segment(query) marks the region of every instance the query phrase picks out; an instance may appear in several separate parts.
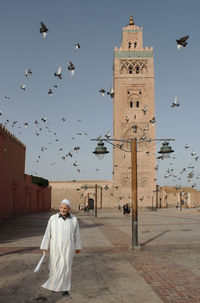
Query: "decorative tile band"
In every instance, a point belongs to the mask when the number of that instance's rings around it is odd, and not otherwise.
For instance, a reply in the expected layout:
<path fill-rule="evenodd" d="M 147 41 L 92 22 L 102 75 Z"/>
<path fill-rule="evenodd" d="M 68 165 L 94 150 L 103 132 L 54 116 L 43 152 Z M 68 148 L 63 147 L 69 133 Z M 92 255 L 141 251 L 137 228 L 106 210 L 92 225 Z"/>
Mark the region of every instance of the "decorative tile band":
<path fill-rule="evenodd" d="M 130 29 L 123 29 L 123 32 L 141 32 L 143 30 L 141 29 L 134 29 L 136 30 Z"/>
<path fill-rule="evenodd" d="M 130 51 L 132 52 L 128 51 L 116 51 L 115 53 L 115 57 L 118 58 L 153 58 L 153 51 Z"/>

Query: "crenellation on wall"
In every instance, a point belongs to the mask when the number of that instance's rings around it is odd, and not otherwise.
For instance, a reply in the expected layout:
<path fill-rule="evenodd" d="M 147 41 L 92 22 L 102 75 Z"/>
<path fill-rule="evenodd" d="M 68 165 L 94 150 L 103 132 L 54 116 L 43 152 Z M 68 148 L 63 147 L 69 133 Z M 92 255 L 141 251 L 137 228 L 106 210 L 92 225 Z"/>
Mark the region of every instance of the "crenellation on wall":
<path fill-rule="evenodd" d="M 6 136 L 7 136 L 18 144 L 22 146 L 23 148 L 27 148 L 26 147 L 16 136 L 15 138 L 15 135 L 8 131 L 5 126 L 0 123 L 0 131 L 2 131 L 2 133 Z"/>

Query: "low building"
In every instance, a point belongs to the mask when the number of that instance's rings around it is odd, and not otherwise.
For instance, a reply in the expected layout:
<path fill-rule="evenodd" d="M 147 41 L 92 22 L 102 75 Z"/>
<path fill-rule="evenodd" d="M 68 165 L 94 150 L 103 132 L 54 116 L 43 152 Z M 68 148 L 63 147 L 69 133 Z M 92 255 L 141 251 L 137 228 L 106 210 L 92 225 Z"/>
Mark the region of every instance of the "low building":
<path fill-rule="evenodd" d="M 179 207 L 181 202 L 183 208 L 189 208 L 200 207 L 200 191 L 197 190 L 191 187 L 178 187 L 178 188 L 171 186 L 162 186 L 157 188 L 158 192 L 157 199 L 157 206 L 158 208 Z"/>

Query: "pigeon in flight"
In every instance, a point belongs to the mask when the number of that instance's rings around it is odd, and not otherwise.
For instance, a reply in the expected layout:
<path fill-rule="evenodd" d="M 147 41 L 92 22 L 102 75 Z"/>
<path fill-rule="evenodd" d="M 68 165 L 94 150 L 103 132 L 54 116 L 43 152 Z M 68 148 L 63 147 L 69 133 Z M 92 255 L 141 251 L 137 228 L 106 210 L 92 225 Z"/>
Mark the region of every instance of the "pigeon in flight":
<path fill-rule="evenodd" d="M 57 76 L 61 81 L 62 77 L 61 70 L 61 66 L 59 66 L 57 72 L 58 73 L 54 73 L 54 76 Z"/>
<path fill-rule="evenodd" d="M 2 115 L 2 111 L 0 111 L 0 117 Z"/>
<path fill-rule="evenodd" d="M 5 99 L 10 99 L 10 97 L 6 95 L 5 94 Z"/>
<path fill-rule="evenodd" d="M 41 120 L 44 122 L 46 122 L 47 118 L 46 117 L 42 117 Z"/>
<path fill-rule="evenodd" d="M 178 100 L 177 96 L 176 96 L 173 103 L 172 103 L 171 107 L 177 107 L 181 104 L 177 102 L 179 101 Z"/>
<path fill-rule="evenodd" d="M 105 133 L 105 136 L 108 140 L 111 136 L 111 132 L 109 130 L 106 135 Z"/>
<path fill-rule="evenodd" d="M 145 115 L 147 111 L 147 106 L 144 106 L 144 108 L 142 110 L 144 114 Z"/>
<path fill-rule="evenodd" d="M 111 98 L 115 97 L 114 96 L 114 91 L 113 87 L 111 87 L 109 92 L 107 92 L 107 95 L 110 95 Z"/>
<path fill-rule="evenodd" d="M 76 146 L 75 148 L 74 146 L 74 151 L 78 152 L 80 150 L 80 146 Z"/>
<path fill-rule="evenodd" d="M 53 95 L 53 91 L 50 89 L 49 89 L 48 93 L 51 97 Z"/>
<path fill-rule="evenodd" d="M 99 91 L 103 97 L 105 94 L 105 90 L 104 89 L 100 89 Z"/>
<path fill-rule="evenodd" d="M 24 83 L 23 86 L 22 84 L 20 88 L 25 91 L 26 89 L 26 87 Z"/>
<path fill-rule="evenodd" d="M 189 144 L 186 143 L 184 147 L 186 149 L 190 148 L 189 147 Z"/>
<path fill-rule="evenodd" d="M 64 122 L 66 121 L 66 120 L 63 116 L 61 120 Z"/>
<path fill-rule="evenodd" d="M 76 166 L 74 167 L 78 166 L 78 162 L 76 160 L 73 164 L 73 166 Z"/>
<path fill-rule="evenodd" d="M 39 23 L 41 24 L 40 33 L 41 33 L 43 38 L 45 38 L 47 34 L 48 29 L 44 23 L 43 22 Z"/>
<path fill-rule="evenodd" d="M 152 125 L 155 124 L 156 121 L 154 116 L 150 121 L 150 122 Z"/>
<path fill-rule="evenodd" d="M 75 68 L 74 64 L 70 61 L 69 62 L 68 70 L 71 71 L 71 75 L 75 74 L 74 73 Z"/>
<path fill-rule="evenodd" d="M 187 43 L 188 42 L 186 42 L 189 37 L 189 35 L 183 37 L 178 40 L 176 40 L 177 44 L 177 47 L 179 51 L 181 51 L 179 50 L 183 47 L 186 47 Z"/>
<path fill-rule="evenodd" d="M 78 43 L 76 43 L 75 46 L 75 50 L 78 50 L 80 48 L 80 44 Z"/>
<path fill-rule="evenodd" d="M 30 69 L 26 69 L 24 73 L 25 76 L 28 80 L 28 76 L 32 74 L 32 70 Z"/>

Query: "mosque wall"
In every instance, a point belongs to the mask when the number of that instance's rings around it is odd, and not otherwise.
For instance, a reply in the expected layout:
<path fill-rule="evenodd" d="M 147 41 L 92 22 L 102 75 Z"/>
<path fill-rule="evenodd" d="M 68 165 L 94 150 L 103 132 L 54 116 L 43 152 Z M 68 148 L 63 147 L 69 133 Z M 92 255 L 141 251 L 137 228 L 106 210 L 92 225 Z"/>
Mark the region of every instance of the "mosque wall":
<path fill-rule="evenodd" d="M 99 181 L 91 180 L 86 180 L 82 181 L 50 181 L 50 185 L 52 189 L 52 209 L 58 209 L 61 201 L 65 198 L 70 200 L 72 209 L 74 210 L 78 210 L 80 206 L 83 207 L 87 205 L 89 198 L 93 199 L 95 203 L 95 183 L 98 186 L 97 191 L 97 208 L 104 208 L 116 206 L 118 205 L 118 201 L 114 199 L 114 189 L 112 180 L 97 180 Z"/>

